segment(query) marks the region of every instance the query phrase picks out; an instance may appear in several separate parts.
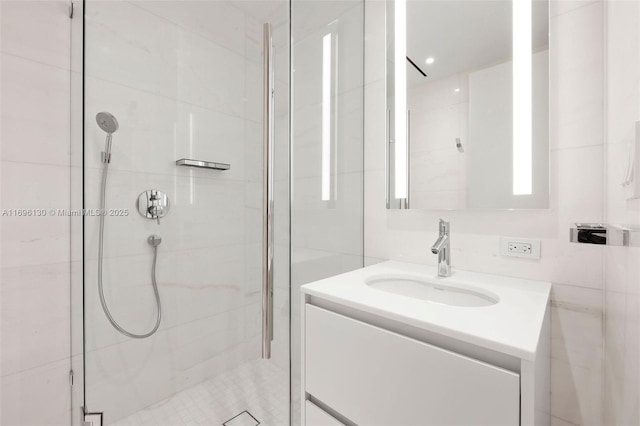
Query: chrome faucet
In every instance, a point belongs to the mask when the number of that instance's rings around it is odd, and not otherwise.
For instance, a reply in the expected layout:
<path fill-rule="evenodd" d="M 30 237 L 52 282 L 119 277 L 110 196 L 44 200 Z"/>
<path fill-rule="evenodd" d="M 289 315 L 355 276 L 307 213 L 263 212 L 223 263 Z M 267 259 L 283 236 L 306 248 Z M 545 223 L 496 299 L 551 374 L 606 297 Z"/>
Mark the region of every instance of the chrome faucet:
<path fill-rule="evenodd" d="M 450 223 L 440 219 L 439 222 L 439 237 L 432 247 L 431 250 L 433 254 L 438 254 L 438 276 L 443 277 L 447 277 L 451 275 L 451 266 L 450 243 Z"/>

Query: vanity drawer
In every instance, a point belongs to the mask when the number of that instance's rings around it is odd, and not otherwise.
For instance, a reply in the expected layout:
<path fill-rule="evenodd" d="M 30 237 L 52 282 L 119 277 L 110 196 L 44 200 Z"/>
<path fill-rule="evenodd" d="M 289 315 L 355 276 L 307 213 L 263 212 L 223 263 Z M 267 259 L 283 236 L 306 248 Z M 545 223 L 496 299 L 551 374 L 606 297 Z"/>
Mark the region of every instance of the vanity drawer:
<path fill-rule="evenodd" d="M 519 425 L 520 378 L 518 374 L 344 316 L 306 303 L 305 313 L 305 391 L 357 425 Z"/>
<path fill-rule="evenodd" d="M 344 426 L 344 424 L 340 422 L 320 408 L 311 402 L 307 400 L 305 403 L 305 426 Z"/>

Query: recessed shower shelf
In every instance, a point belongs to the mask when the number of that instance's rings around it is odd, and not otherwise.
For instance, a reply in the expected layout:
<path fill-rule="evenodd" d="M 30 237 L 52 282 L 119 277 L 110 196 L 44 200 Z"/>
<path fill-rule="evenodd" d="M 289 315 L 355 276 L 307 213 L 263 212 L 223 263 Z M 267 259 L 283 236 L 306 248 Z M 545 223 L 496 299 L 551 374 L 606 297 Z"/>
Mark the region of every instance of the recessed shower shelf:
<path fill-rule="evenodd" d="M 176 165 L 181 166 L 193 167 L 210 169 L 217 170 L 230 170 L 230 164 L 222 163 L 211 162 L 199 160 L 189 159 L 183 159 L 176 160 Z"/>

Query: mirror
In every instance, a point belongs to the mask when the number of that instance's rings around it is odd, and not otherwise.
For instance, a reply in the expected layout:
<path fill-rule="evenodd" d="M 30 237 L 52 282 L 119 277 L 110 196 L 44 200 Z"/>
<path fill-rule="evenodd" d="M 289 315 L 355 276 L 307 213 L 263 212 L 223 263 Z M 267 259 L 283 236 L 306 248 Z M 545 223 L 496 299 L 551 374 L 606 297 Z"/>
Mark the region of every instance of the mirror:
<path fill-rule="evenodd" d="M 387 189 L 387 209 L 455 210 L 476 209 L 541 209 L 549 207 L 549 37 L 548 0 L 388 0 L 387 5 Z"/>

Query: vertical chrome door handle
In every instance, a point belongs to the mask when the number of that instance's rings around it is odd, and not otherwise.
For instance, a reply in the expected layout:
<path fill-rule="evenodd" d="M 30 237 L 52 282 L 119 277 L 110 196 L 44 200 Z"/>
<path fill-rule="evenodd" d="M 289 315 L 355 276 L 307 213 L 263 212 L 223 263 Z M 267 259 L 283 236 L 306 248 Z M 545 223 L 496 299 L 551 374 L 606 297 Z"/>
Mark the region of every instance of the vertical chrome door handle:
<path fill-rule="evenodd" d="M 273 261 L 274 257 L 273 248 L 274 241 L 273 226 L 273 167 L 274 161 L 273 156 L 274 144 L 273 130 L 274 82 L 273 67 L 272 28 L 270 23 L 264 23 L 263 28 L 264 48 L 263 92 L 264 99 L 263 112 L 263 238 L 262 303 L 262 359 L 269 359 L 271 355 L 271 343 L 273 339 Z"/>

